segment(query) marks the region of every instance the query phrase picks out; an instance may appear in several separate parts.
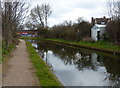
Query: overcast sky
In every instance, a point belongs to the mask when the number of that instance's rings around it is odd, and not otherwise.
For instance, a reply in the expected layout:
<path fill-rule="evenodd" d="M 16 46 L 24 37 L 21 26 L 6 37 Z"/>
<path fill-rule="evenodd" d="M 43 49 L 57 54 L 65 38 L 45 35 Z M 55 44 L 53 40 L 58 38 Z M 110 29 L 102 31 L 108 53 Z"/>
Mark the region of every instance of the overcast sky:
<path fill-rule="evenodd" d="M 39 5 L 43 4 L 47 3 L 45 4 L 50 4 L 52 11 L 53 11 L 51 15 L 48 20 L 48 25 L 50 26 L 54 26 L 52 25 L 63 23 L 66 19 L 67 21 L 71 20 L 75 22 L 79 17 L 83 17 L 85 20 L 90 21 L 91 19 L 91 17 L 100 17 L 107 16 L 106 9 L 106 0 L 31 0 L 31 8 L 37 5 L 37 4 Z"/>

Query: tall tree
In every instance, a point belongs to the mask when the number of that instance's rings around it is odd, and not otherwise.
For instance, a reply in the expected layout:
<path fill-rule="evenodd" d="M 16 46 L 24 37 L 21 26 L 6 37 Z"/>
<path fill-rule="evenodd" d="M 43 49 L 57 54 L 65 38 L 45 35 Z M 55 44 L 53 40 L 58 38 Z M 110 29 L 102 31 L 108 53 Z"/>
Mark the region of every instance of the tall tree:
<path fill-rule="evenodd" d="M 119 42 L 120 44 L 120 36 L 119 38 L 120 32 L 120 0 L 111 0 L 113 1 L 108 1 L 108 14 L 111 18 L 111 21 L 107 24 L 106 31 L 108 35 L 110 40 L 113 41 L 118 44 Z"/>
<path fill-rule="evenodd" d="M 48 17 L 51 15 L 52 11 L 49 5 L 50 4 L 43 4 L 40 6 L 38 5 L 31 10 L 31 17 L 34 22 L 36 22 L 36 24 L 38 24 L 42 27 L 46 27 L 47 29 L 47 25 Z"/>
<path fill-rule="evenodd" d="M 28 6 L 26 6 L 24 1 L 14 2 L 15 1 L 11 2 L 3 2 L 2 7 L 2 11 L 3 9 L 2 14 L 2 28 L 3 32 L 2 30 L 3 34 L 3 38 L 5 41 L 6 46 L 9 46 L 9 43 L 16 40 L 16 32 L 18 28 L 19 30 L 19 28 L 23 23 L 26 16 L 25 14 L 27 13 Z"/>
<path fill-rule="evenodd" d="M 47 20 L 50 15 L 51 15 L 52 11 L 49 4 L 44 4 L 46 5 L 43 5 L 45 16 L 45 23 L 47 29 Z"/>
<path fill-rule="evenodd" d="M 108 15 L 113 19 L 111 20 L 120 19 L 120 0 L 109 0 L 107 3 L 107 10 L 108 8 L 107 12 L 108 10 Z"/>

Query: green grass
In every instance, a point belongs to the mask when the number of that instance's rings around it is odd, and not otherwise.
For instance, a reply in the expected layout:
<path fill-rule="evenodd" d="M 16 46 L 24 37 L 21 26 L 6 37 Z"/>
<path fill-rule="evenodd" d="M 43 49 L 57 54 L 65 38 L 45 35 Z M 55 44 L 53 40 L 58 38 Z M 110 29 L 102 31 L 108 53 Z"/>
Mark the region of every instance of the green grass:
<path fill-rule="evenodd" d="M 42 39 L 44 38 L 36 37 L 19 37 L 19 39 Z"/>
<path fill-rule="evenodd" d="M 82 46 L 94 48 L 102 50 L 106 50 L 114 52 L 120 52 L 120 46 L 110 43 L 111 42 L 101 40 L 94 43 L 90 42 L 81 41 L 77 42 L 79 41 L 72 41 L 60 39 L 46 39 L 49 40 L 59 42 L 68 43 L 76 45 L 81 45 Z"/>
<path fill-rule="evenodd" d="M 60 83 L 60 82 L 52 72 L 46 64 L 40 57 L 38 53 L 37 53 L 35 49 L 31 44 L 32 43 L 30 43 L 26 41 L 27 46 L 27 50 L 29 54 L 30 59 L 34 66 L 36 70 L 35 74 L 36 74 L 39 80 L 40 84 L 40 85 L 46 87 L 44 86 L 49 86 L 49 88 L 53 87 L 54 86 L 59 87 L 63 85 Z"/>
<path fill-rule="evenodd" d="M 38 39 L 49 40 L 55 42 L 67 43 L 68 44 L 77 45 L 89 48 L 94 49 L 105 51 L 109 51 L 114 53 L 115 52 L 120 53 L 120 46 L 114 44 L 110 42 L 102 40 L 100 40 L 96 42 L 92 42 L 80 41 L 73 41 L 60 39 L 52 38 L 46 39 L 35 37 L 31 38 L 33 37 L 22 37 L 20 38 L 29 39 Z"/>
<path fill-rule="evenodd" d="M 13 50 L 15 49 L 15 45 L 16 44 L 12 43 L 6 48 L 4 41 L 2 41 L 2 60 L 0 60 L 4 62 L 6 57 L 10 56 L 9 55 L 12 51 Z"/>

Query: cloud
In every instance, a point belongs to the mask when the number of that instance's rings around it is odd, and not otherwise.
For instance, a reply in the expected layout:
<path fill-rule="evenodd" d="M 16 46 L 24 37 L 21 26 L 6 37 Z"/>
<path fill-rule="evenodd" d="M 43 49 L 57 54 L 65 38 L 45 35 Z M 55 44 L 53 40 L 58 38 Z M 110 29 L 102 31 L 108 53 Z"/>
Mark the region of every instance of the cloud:
<path fill-rule="evenodd" d="M 38 4 L 40 5 L 45 3 L 49 3 L 51 7 L 51 8 L 53 11 L 49 19 L 49 25 L 51 26 L 55 24 L 61 23 L 66 20 L 71 20 L 75 21 L 75 19 L 77 19 L 79 17 L 84 17 L 85 19 L 90 21 L 91 17 L 101 17 L 105 15 L 105 10 L 103 10 L 107 8 L 105 7 L 106 3 L 106 0 L 99 0 L 101 1 L 95 0 L 83 0 L 85 1 L 81 0 L 35 0 L 31 2 L 32 4 L 31 8 L 32 7 L 33 7 Z"/>

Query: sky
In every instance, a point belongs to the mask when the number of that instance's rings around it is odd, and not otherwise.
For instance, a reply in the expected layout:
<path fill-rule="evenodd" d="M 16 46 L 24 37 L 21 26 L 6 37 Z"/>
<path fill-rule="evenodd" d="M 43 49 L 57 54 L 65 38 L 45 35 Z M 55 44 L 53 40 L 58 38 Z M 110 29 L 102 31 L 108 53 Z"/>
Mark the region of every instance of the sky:
<path fill-rule="evenodd" d="M 30 0 L 31 8 L 35 7 L 37 5 L 45 4 L 45 3 L 50 5 L 52 10 L 52 13 L 48 19 L 48 24 L 51 28 L 51 26 L 59 24 L 64 22 L 65 21 L 71 21 L 76 22 L 79 17 L 83 17 L 86 20 L 90 22 L 91 21 L 91 17 L 98 18 L 102 18 L 100 17 L 106 16 L 107 18 L 106 5 L 106 0 Z"/>

